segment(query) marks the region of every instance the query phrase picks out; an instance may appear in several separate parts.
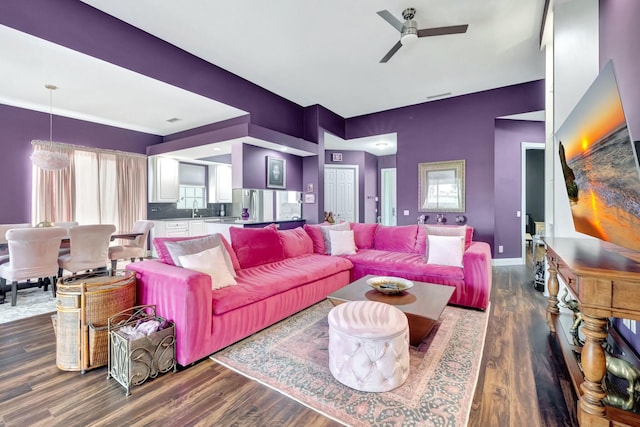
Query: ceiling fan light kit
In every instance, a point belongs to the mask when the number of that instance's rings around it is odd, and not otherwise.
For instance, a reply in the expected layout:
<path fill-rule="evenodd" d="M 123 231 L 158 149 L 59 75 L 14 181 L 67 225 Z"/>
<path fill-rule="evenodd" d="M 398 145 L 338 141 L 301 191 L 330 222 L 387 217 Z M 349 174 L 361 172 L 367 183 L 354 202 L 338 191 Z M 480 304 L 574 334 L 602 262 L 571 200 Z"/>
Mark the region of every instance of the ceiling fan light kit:
<path fill-rule="evenodd" d="M 380 63 L 385 63 L 403 46 L 413 44 L 418 38 L 425 37 L 465 33 L 469 25 L 461 25 L 421 29 L 417 30 L 417 22 L 413 19 L 416 12 L 416 8 L 407 8 L 402 13 L 402 17 L 406 21 L 402 22 L 396 18 L 387 10 L 376 12 L 381 17 L 400 32 L 400 39 L 387 53 L 380 61 Z"/>

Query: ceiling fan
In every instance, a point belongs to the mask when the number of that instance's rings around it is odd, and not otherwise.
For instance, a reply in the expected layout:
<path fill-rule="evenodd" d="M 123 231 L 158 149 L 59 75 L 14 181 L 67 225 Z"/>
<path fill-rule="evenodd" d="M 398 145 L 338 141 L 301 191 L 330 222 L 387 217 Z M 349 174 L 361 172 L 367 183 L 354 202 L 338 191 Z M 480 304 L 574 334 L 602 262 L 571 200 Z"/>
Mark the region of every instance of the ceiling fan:
<path fill-rule="evenodd" d="M 401 35 L 400 39 L 379 62 L 386 63 L 402 46 L 412 42 L 419 37 L 425 37 L 464 33 L 467 31 L 468 25 L 462 25 L 417 29 L 417 22 L 413 20 L 416 12 L 416 8 L 407 8 L 402 12 L 402 16 L 405 20 L 404 24 L 396 18 L 387 10 L 383 10 L 376 13 L 399 31 Z"/>

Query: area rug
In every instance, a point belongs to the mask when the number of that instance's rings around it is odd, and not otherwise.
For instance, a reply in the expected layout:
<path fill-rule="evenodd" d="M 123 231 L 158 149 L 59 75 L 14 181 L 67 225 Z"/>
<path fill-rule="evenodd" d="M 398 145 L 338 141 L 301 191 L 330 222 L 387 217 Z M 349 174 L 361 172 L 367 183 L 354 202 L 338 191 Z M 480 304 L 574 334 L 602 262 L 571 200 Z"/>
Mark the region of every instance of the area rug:
<path fill-rule="evenodd" d="M 46 292 L 41 288 L 33 287 L 35 288 L 22 289 L 18 291 L 17 298 L 17 302 L 16 306 L 11 306 L 11 291 L 7 292 L 4 304 L 0 304 L 0 324 L 45 313 L 56 311 L 56 299 L 53 297 L 50 289 Z"/>
<path fill-rule="evenodd" d="M 489 309 L 484 312 L 447 306 L 439 322 L 418 348 L 410 347 L 410 376 L 402 386 L 389 392 L 379 393 L 360 392 L 343 385 L 334 379 L 328 368 L 328 329 L 327 316 L 333 304 L 325 300 L 264 330 L 212 355 L 213 360 L 251 379 L 258 381 L 340 423 L 353 426 L 466 426 L 476 385 L 484 345 Z"/>

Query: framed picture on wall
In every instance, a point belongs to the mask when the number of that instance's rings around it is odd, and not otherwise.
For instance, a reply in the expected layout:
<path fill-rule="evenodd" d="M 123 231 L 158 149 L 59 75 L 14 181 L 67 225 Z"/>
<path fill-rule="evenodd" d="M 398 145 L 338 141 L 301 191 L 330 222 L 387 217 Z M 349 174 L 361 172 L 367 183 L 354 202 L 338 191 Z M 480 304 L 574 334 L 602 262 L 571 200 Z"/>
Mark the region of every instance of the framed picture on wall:
<path fill-rule="evenodd" d="M 286 188 L 286 160 L 278 158 L 272 157 L 267 156 L 267 177 L 266 175 L 267 185 L 266 183 L 267 188 L 277 188 L 282 189 Z"/>
<path fill-rule="evenodd" d="M 465 160 L 457 160 L 455 161 L 450 161 L 423 163 L 418 163 L 418 212 L 465 212 Z"/>
<path fill-rule="evenodd" d="M 306 193 L 304 196 L 304 203 L 307 204 L 311 204 L 315 203 L 315 193 Z"/>
<path fill-rule="evenodd" d="M 342 153 L 332 153 L 332 161 L 335 162 L 342 162 L 343 160 L 343 158 Z"/>

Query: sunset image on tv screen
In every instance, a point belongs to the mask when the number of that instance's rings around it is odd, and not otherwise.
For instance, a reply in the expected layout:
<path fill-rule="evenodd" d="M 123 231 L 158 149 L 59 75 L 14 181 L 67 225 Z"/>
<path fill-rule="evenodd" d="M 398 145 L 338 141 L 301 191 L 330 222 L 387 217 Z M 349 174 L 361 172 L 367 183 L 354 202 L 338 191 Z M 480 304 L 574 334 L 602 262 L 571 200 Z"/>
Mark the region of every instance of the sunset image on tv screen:
<path fill-rule="evenodd" d="M 640 181 L 637 156 L 627 126 L 612 64 L 610 60 L 556 133 L 561 165 L 576 231 L 602 239 L 627 248 L 640 251 L 640 201 Z"/>

